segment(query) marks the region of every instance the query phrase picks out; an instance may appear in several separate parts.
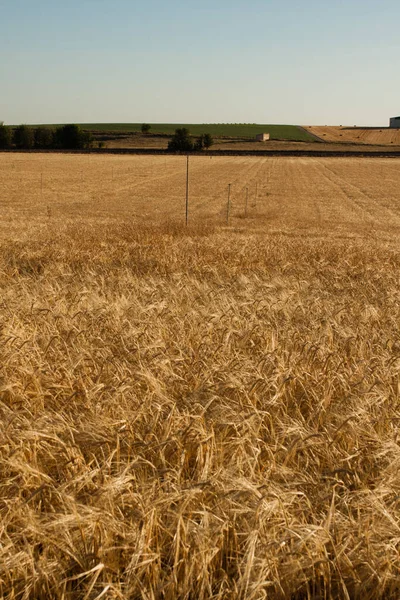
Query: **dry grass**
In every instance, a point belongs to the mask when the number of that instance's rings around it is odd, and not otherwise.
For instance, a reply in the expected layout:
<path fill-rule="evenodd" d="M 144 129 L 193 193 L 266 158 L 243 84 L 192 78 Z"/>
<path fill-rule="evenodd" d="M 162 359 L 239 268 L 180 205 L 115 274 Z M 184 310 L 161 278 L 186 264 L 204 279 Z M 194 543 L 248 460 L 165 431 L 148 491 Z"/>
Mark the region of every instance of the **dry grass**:
<path fill-rule="evenodd" d="M 308 131 L 318 136 L 328 142 L 335 142 L 359 144 L 364 144 L 381 145 L 386 146 L 391 144 L 396 145 L 400 145 L 400 130 L 387 127 L 364 128 L 362 127 L 336 126 L 313 126 L 304 128 Z"/>
<path fill-rule="evenodd" d="M 8 599 L 267 599 L 397 599 L 400 595 L 400 453 L 398 427 L 400 416 L 399 272 L 400 176 L 397 163 L 386 160 L 200 159 L 192 165 L 191 227 L 183 228 L 184 166 L 183 158 L 102 158 L 18 156 L 0 156 L 2 207 L 0 258 L 1 313 L 0 412 L 0 595 Z M 231 227 L 224 227 L 226 182 L 234 182 Z M 257 201 L 251 200 L 247 219 L 243 213 L 244 188 L 257 186 Z M 40 172 L 44 172 L 44 190 L 40 190 Z"/>
<path fill-rule="evenodd" d="M 368 144 L 378 144 L 382 146 L 379 150 L 386 151 L 393 151 L 392 142 L 400 145 L 400 134 L 395 134 L 396 130 L 392 130 L 390 135 L 380 133 L 378 129 L 373 137 L 371 131 L 359 130 L 348 132 L 344 131 L 340 128 L 329 127 L 325 128 L 316 128 L 305 128 L 312 133 L 321 137 L 327 143 L 304 142 L 306 141 L 270 140 L 266 143 L 244 138 L 214 138 L 214 144 L 209 151 L 232 150 L 252 152 L 257 151 L 306 151 L 310 152 L 331 151 L 361 151 L 365 152 L 378 150 L 373 145 L 369 146 Z M 134 135 L 119 136 L 104 143 L 106 148 L 131 148 L 167 149 L 169 138 L 165 136 L 147 135 L 134 134 Z"/>
<path fill-rule="evenodd" d="M 219 150 L 262 151 L 275 150 L 305 150 L 312 151 L 324 149 L 332 149 L 329 143 L 321 149 L 321 145 L 316 146 L 314 142 L 285 141 L 271 140 L 268 143 L 258 142 L 252 139 L 240 138 L 214 138 L 214 144 L 211 148 L 210 151 Z M 138 148 L 161 149 L 167 149 L 168 143 L 170 137 L 164 136 L 134 134 L 136 135 L 132 135 L 120 136 L 105 142 L 105 147 L 110 148 Z M 340 151 L 341 146 L 337 147 Z"/>

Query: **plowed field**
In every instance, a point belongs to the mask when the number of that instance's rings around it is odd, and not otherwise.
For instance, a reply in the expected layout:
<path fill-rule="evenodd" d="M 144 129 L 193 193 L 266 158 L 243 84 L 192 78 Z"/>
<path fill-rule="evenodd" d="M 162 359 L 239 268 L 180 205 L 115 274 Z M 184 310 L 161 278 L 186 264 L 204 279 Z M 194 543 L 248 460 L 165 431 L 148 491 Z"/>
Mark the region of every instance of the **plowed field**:
<path fill-rule="evenodd" d="M 400 596 L 400 325 L 400 171 L 397 159 L 327 159 L 194 157 L 190 158 L 189 227 L 185 227 L 186 157 L 148 157 L 0 154 L 0 597 L 6 599 L 289 600 L 397 600 Z M 227 201 L 229 183 L 231 187 L 229 215 Z"/>
<path fill-rule="evenodd" d="M 306 127 L 307 131 L 317 136 L 327 142 L 336 142 L 358 144 L 367 144 L 388 146 L 389 145 L 400 145 L 400 129 L 382 128 L 377 127 L 373 128 L 352 127 L 334 126 L 313 126 L 311 127 Z"/>

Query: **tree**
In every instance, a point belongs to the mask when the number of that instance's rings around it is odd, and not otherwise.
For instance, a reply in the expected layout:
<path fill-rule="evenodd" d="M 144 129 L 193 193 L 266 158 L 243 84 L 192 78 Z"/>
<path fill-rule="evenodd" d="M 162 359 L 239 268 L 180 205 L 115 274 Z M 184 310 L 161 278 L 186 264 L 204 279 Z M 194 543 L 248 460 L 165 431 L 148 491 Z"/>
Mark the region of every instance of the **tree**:
<path fill-rule="evenodd" d="M 171 139 L 168 144 L 168 150 L 184 152 L 193 150 L 193 143 L 190 134 L 189 130 L 185 128 L 177 128 L 174 135 Z"/>
<path fill-rule="evenodd" d="M 143 123 L 141 127 L 141 131 L 143 134 L 147 134 L 149 133 L 151 129 L 151 125 L 146 123 Z"/>
<path fill-rule="evenodd" d="M 81 149 L 90 147 L 92 140 L 91 133 L 82 131 L 78 125 L 72 124 L 68 124 L 56 129 L 55 136 L 55 143 L 56 147 L 64 149 Z"/>
<path fill-rule="evenodd" d="M 205 149 L 209 149 L 214 143 L 214 140 L 210 133 L 206 133 L 204 134 L 203 135 L 203 144 Z"/>
<path fill-rule="evenodd" d="M 52 148 L 54 141 L 54 131 L 47 127 L 39 127 L 35 129 L 34 136 L 34 144 L 35 148 L 41 149 Z"/>
<path fill-rule="evenodd" d="M 204 149 L 203 140 L 203 136 L 199 136 L 201 137 L 197 138 L 195 142 L 194 141 L 193 149 L 196 151 L 201 151 Z"/>
<path fill-rule="evenodd" d="M 214 141 L 212 137 L 209 133 L 205 133 L 207 134 L 202 134 L 196 141 L 194 145 L 194 150 L 199 151 L 210 148 L 213 145 Z"/>
<path fill-rule="evenodd" d="M 82 131 L 81 134 L 81 143 L 83 148 L 90 148 L 93 144 L 93 136 L 91 132 L 89 131 Z"/>
<path fill-rule="evenodd" d="M 26 125 L 19 125 L 14 131 L 14 140 L 15 146 L 19 149 L 29 149 L 33 148 L 34 142 L 34 130 L 30 127 Z"/>
<path fill-rule="evenodd" d="M 0 127 L 0 149 L 5 149 L 10 147 L 12 142 L 12 136 L 11 129 L 1 124 Z"/>

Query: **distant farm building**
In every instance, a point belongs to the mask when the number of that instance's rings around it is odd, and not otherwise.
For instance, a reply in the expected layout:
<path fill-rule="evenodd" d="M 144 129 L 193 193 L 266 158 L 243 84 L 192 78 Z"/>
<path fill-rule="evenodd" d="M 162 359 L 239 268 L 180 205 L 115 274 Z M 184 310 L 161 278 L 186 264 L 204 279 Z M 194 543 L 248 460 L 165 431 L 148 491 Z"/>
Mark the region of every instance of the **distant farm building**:
<path fill-rule="evenodd" d="M 270 139 L 270 135 L 271 134 L 267 133 L 256 134 L 256 141 L 263 142 L 265 142 L 269 140 Z"/>
<path fill-rule="evenodd" d="M 396 117 L 394 117 L 390 119 L 390 128 L 393 128 L 400 129 L 400 116 Z"/>

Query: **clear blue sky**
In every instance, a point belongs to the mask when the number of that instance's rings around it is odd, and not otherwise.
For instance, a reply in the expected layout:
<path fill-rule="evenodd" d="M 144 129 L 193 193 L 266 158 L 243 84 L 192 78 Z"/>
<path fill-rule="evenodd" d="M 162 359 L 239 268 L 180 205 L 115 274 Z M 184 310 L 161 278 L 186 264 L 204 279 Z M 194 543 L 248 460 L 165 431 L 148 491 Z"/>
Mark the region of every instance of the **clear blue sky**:
<path fill-rule="evenodd" d="M 400 114 L 400 79 L 398 75 L 398 61 L 400 57 L 400 0 L 50 0 L 0 0 L 0 119 L 10 124 L 30 123 L 101 122 L 168 122 L 177 123 L 236 122 L 318 124 L 385 125 L 390 117 Z"/>

